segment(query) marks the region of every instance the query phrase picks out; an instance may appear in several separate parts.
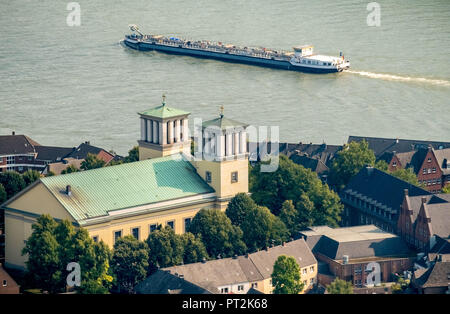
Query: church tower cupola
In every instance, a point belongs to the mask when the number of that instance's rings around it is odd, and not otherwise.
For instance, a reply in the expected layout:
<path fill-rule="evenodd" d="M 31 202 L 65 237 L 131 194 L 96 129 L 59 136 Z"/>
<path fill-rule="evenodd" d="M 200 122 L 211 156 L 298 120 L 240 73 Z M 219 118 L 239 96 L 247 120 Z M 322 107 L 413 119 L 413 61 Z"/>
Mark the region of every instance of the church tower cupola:
<path fill-rule="evenodd" d="M 248 193 L 248 164 L 247 141 L 247 134 L 246 130 L 247 124 L 225 117 L 222 106 L 219 117 L 202 123 L 201 128 L 202 141 L 201 145 L 200 154 L 202 158 L 198 158 L 199 153 L 197 152 L 194 165 L 197 169 L 198 174 L 215 190 L 219 200 L 228 201 L 236 194 L 241 192 Z"/>
<path fill-rule="evenodd" d="M 153 158 L 162 157 L 178 153 L 190 154 L 190 148 L 191 140 L 189 135 L 188 120 L 189 112 L 169 107 L 166 104 L 166 98 L 163 94 L 161 105 L 138 113 L 140 115 L 141 127 L 141 137 L 138 142 L 139 146 L 139 159 L 142 160 Z"/>

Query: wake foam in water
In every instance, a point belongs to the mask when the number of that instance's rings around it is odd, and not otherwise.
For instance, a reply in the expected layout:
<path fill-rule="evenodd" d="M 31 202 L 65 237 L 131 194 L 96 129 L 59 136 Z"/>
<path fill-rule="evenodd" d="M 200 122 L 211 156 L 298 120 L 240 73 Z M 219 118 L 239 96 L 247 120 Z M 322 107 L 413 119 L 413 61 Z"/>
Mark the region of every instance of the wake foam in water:
<path fill-rule="evenodd" d="M 378 79 L 389 80 L 394 81 L 413 82 L 430 84 L 450 87 L 450 81 L 444 80 L 440 80 L 424 78 L 416 77 L 400 76 L 388 74 L 383 74 L 370 72 L 360 71 L 345 70 L 346 73 L 359 74 L 357 75 Z"/>

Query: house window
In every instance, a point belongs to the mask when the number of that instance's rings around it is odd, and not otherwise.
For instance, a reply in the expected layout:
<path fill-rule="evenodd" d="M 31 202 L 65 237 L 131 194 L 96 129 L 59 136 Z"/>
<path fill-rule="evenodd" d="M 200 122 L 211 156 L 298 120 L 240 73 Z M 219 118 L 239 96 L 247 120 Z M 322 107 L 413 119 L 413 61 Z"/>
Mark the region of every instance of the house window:
<path fill-rule="evenodd" d="M 314 266 L 311 266 L 310 269 L 310 273 L 313 273 L 314 271 Z"/>
<path fill-rule="evenodd" d="M 238 172 L 232 172 L 231 175 L 231 183 L 235 183 L 238 182 Z"/>
<path fill-rule="evenodd" d="M 212 175 L 210 171 L 206 171 L 206 175 L 205 178 L 206 176 L 206 181 L 207 183 L 211 183 L 212 181 Z"/>
<path fill-rule="evenodd" d="M 228 293 L 228 288 L 222 288 L 221 291 L 221 293 Z"/>
<path fill-rule="evenodd" d="M 151 224 L 150 227 L 150 232 L 154 232 L 157 228 L 157 224 Z"/>
<path fill-rule="evenodd" d="M 434 166 L 432 169 L 433 174 L 434 173 L 436 173 L 436 168 Z"/>
<path fill-rule="evenodd" d="M 138 240 L 139 240 L 139 228 L 133 228 L 132 231 L 132 236 Z"/>
<path fill-rule="evenodd" d="M 121 236 L 122 238 L 122 231 L 115 231 L 114 234 L 114 242 L 116 242 Z"/>
<path fill-rule="evenodd" d="M 427 168 L 423 168 L 423 174 L 426 174 L 427 172 Z"/>
<path fill-rule="evenodd" d="M 430 163 L 431 163 L 431 158 L 428 158 L 427 162 Z"/>
<path fill-rule="evenodd" d="M 397 166 L 397 162 L 394 161 L 393 163 L 393 167 L 396 167 Z"/>
<path fill-rule="evenodd" d="M 7 286 L 7 280 L 3 280 L 3 285 L 2 283 L 3 287 L 5 287 Z"/>
<path fill-rule="evenodd" d="M 314 278 L 311 278 L 310 281 L 310 285 L 313 285 L 314 283 Z"/>
<path fill-rule="evenodd" d="M 303 274 L 307 274 L 307 269 L 305 267 L 303 270 Z"/>
<path fill-rule="evenodd" d="M 244 286 L 242 285 L 238 285 L 238 291 L 243 291 L 244 290 Z"/>
<path fill-rule="evenodd" d="M 167 225 L 173 229 L 174 229 L 174 221 L 172 220 L 173 221 L 169 221 L 168 220 Z"/>
<path fill-rule="evenodd" d="M 14 162 L 14 156 L 7 156 L 7 164 L 13 164 Z"/>
<path fill-rule="evenodd" d="M 429 175 L 432 171 L 432 169 L 430 168 L 428 168 L 428 171 L 427 171 Z"/>
<path fill-rule="evenodd" d="M 98 236 L 93 236 L 93 238 L 92 238 L 95 243 L 98 243 Z"/>
<path fill-rule="evenodd" d="M 28 156 L 28 161 L 32 161 L 33 159 L 33 157 L 32 156 Z"/>
<path fill-rule="evenodd" d="M 19 166 L 18 169 L 18 171 L 23 171 L 23 167 L 21 166 Z"/>
<path fill-rule="evenodd" d="M 184 220 L 185 232 L 188 232 L 189 228 L 192 218 L 185 218 Z"/>
<path fill-rule="evenodd" d="M 252 283 L 251 287 L 253 288 L 257 288 L 258 287 L 258 283 Z"/>

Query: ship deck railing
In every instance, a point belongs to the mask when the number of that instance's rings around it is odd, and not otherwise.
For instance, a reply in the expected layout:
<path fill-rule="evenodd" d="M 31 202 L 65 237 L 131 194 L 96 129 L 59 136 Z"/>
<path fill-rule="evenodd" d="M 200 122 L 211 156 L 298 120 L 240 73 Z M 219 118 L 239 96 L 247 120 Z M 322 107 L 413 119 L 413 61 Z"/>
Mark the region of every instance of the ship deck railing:
<path fill-rule="evenodd" d="M 227 53 L 235 55 L 244 56 L 256 57 L 271 60 L 286 61 L 290 61 L 291 57 L 288 52 L 282 51 L 275 53 L 271 52 L 267 52 L 263 50 L 258 50 L 254 48 L 245 49 L 236 47 L 234 48 L 227 48 L 223 45 L 213 44 L 208 42 L 196 41 L 191 41 L 179 39 L 180 40 L 173 40 L 165 38 L 155 38 L 148 35 L 142 36 L 133 36 L 132 39 L 141 39 L 141 40 L 154 42 L 159 44 L 174 47 L 179 47 L 188 48 L 199 49 L 214 52 L 223 53 Z"/>

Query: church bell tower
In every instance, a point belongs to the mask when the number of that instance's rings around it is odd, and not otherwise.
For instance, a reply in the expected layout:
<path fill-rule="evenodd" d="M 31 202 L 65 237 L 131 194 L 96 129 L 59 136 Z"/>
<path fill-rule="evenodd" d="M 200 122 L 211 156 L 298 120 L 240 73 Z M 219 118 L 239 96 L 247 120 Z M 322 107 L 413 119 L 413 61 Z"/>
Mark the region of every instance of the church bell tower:
<path fill-rule="evenodd" d="M 141 127 L 141 137 L 138 141 L 139 147 L 139 160 L 143 160 L 153 158 L 162 157 L 178 153 L 190 154 L 191 140 L 189 136 L 188 120 L 189 112 L 188 112 L 166 106 L 165 94 L 163 97 L 161 105 L 138 113 L 140 115 Z"/>
<path fill-rule="evenodd" d="M 240 192 L 248 193 L 248 164 L 247 141 L 246 129 L 247 125 L 241 122 L 227 118 L 223 115 L 223 106 L 219 117 L 202 123 L 200 132 L 202 136 L 201 150 L 196 155 L 193 163 L 196 168 L 198 173 L 216 192 L 220 206 L 224 207 L 229 200 L 236 194 Z M 198 158 L 200 154 L 203 158 Z"/>

